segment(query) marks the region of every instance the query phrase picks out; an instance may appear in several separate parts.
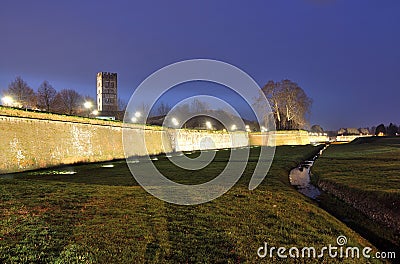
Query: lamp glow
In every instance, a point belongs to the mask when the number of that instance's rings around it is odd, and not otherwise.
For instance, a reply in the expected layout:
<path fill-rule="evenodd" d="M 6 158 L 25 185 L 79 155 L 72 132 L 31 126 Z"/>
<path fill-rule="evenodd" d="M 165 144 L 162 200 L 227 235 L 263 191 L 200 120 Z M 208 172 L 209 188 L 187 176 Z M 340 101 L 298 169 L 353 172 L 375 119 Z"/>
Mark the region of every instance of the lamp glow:
<path fill-rule="evenodd" d="M 8 96 L 4 96 L 2 99 L 3 105 L 8 106 L 12 106 L 14 103 L 14 101 L 12 97 Z"/>
<path fill-rule="evenodd" d="M 84 107 L 88 109 L 92 108 L 93 104 L 89 101 L 87 101 L 84 103 Z"/>
<path fill-rule="evenodd" d="M 179 124 L 178 120 L 176 118 L 172 118 L 171 120 L 174 126 L 178 126 Z"/>

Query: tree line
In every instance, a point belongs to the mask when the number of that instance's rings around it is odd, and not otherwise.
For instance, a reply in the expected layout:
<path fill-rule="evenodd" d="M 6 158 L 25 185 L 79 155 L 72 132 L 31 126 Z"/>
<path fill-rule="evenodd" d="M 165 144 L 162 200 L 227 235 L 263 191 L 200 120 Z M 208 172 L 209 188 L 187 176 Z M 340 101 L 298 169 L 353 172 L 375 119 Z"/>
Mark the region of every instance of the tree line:
<path fill-rule="evenodd" d="M 335 131 L 324 131 L 324 129 L 319 125 L 313 125 L 310 130 L 310 132 L 317 133 L 322 133 L 326 132 L 332 136 L 341 135 L 347 136 L 348 135 L 360 135 L 360 134 L 364 135 L 395 136 L 400 135 L 400 126 L 397 125 L 393 123 L 391 123 L 387 126 L 383 125 L 385 124 L 380 124 L 377 126 L 368 127 L 362 128 L 340 128 L 339 130 Z"/>
<path fill-rule="evenodd" d="M 77 115 L 85 115 L 88 110 L 82 105 L 86 102 L 91 102 L 94 108 L 95 104 L 95 100 L 89 96 L 84 96 L 72 89 L 63 89 L 59 92 L 46 80 L 42 82 L 35 92 L 19 75 L 9 84 L 7 89 L 3 92 L 4 97 L 8 97 L 12 99 L 12 102 L 9 102 L 9 106 L 11 106 L 28 109 L 45 111 L 62 114 Z"/>
<path fill-rule="evenodd" d="M 386 126 L 383 124 L 378 125 L 377 127 L 373 127 L 374 131 L 373 129 L 375 135 L 395 136 L 396 136 L 400 134 L 400 127 L 393 123 L 391 123 L 387 126 Z"/>
<path fill-rule="evenodd" d="M 265 112 L 265 98 L 266 98 L 272 110 L 270 114 L 264 117 L 267 125 L 270 121 L 274 122 L 277 130 L 288 130 L 305 129 L 309 128 L 309 117 L 312 103 L 312 99 L 308 97 L 302 88 L 296 83 L 285 78 L 284 80 L 275 82 L 271 80 L 261 89 L 259 98 L 255 98 L 254 106 Z M 207 112 L 209 106 L 198 100 L 194 100 L 191 104 L 182 105 L 176 109 L 176 112 L 187 113 Z M 150 116 L 158 117 L 165 116 L 170 111 L 172 107 L 164 102 L 160 102 L 158 108 L 150 110 Z M 221 110 L 208 111 L 215 113 L 225 112 Z M 200 118 L 195 120 L 199 122 L 198 127 L 202 121 Z M 239 123 L 237 120 L 233 123 Z M 231 119 L 234 120 L 233 116 Z"/>
<path fill-rule="evenodd" d="M 19 75 L 17 78 L 8 85 L 8 89 L 3 92 L 3 96 L 8 96 L 12 98 L 13 102 L 11 106 L 44 111 L 62 114 L 77 115 L 85 115 L 89 112 L 84 106 L 84 102 L 88 101 L 92 102 L 93 107 L 96 105 L 95 100 L 89 96 L 84 96 L 72 89 L 64 89 L 58 91 L 47 81 L 43 81 L 35 92 Z M 262 97 L 266 97 L 271 107 L 272 114 L 264 118 L 275 121 L 276 130 L 306 129 L 309 128 L 309 118 L 312 101 L 298 84 L 290 80 L 286 79 L 284 80 L 275 82 L 271 80 L 261 89 Z M 171 106 L 163 102 L 155 109 L 151 109 L 150 116 L 165 115 L 171 110 Z M 189 107 L 198 110 L 196 111 L 207 109 L 207 106 L 198 101 L 194 101 L 191 106 L 182 106 L 181 112 L 189 112 Z M 126 103 L 119 99 L 118 103 L 120 111 L 124 111 L 126 107 Z M 150 108 L 143 104 L 143 109 Z M 262 101 L 261 95 L 259 100 Z"/>
<path fill-rule="evenodd" d="M 393 123 L 391 123 L 387 126 L 383 125 L 385 124 L 380 124 L 377 126 L 373 126 L 370 128 L 358 128 L 360 129 L 352 128 L 342 128 L 336 132 L 339 135 L 357 135 L 362 134 L 367 135 L 367 134 L 371 135 L 382 136 L 397 136 L 400 132 L 400 127 Z"/>

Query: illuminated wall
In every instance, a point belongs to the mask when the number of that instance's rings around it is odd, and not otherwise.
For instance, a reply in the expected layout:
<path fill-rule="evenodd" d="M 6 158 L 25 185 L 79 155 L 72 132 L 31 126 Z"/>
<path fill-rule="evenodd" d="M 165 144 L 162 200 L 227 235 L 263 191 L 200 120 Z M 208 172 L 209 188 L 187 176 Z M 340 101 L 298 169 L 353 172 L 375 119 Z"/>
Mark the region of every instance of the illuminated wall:
<path fill-rule="evenodd" d="M 236 132 L 232 135 L 221 132 L 189 130 L 164 130 L 159 127 L 143 127 L 131 124 L 124 126 L 122 122 L 117 122 L 68 116 L 28 112 L 0 107 L 0 173 L 6 173 L 43 168 L 65 164 L 72 164 L 80 162 L 95 162 L 116 159 L 124 159 L 124 154 L 122 140 L 122 130 L 125 129 L 127 137 L 131 139 L 130 155 L 144 155 L 147 151 L 150 155 L 154 155 L 166 152 L 218 148 L 228 148 L 248 145 L 248 135 L 244 132 Z M 144 132 L 145 142 L 139 140 Z"/>

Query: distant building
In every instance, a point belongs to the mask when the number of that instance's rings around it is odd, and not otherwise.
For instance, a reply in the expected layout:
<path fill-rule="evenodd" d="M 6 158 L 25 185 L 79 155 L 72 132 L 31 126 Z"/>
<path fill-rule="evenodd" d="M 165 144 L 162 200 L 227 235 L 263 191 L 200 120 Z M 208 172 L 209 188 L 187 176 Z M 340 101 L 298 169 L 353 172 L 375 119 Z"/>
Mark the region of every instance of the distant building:
<path fill-rule="evenodd" d="M 97 109 L 99 113 L 99 116 L 111 117 L 115 117 L 118 113 L 117 85 L 117 73 L 99 72 L 97 75 Z"/>

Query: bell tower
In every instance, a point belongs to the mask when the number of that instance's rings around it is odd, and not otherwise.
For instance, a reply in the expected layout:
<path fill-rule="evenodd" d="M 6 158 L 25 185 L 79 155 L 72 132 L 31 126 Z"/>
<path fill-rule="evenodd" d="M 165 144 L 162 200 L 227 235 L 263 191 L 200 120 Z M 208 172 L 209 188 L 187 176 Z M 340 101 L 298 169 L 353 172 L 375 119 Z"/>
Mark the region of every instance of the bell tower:
<path fill-rule="evenodd" d="M 103 72 L 99 72 L 97 75 L 97 110 L 103 115 L 115 115 L 118 110 L 117 89 L 117 73 Z"/>

